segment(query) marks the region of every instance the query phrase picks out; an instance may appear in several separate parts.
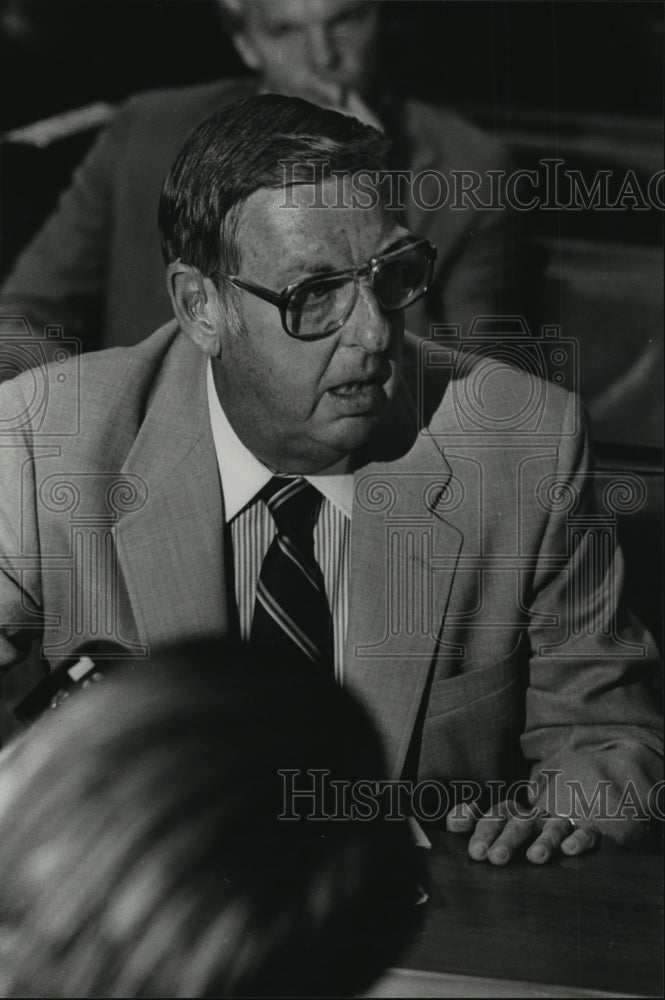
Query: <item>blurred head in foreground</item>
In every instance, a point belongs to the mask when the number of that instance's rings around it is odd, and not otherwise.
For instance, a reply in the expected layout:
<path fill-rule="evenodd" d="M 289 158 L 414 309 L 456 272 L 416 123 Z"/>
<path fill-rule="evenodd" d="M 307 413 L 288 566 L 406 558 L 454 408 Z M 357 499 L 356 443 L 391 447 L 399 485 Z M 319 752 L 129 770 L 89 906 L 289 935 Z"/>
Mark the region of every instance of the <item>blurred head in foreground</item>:
<path fill-rule="evenodd" d="M 205 644 L 156 657 L 133 672 L 121 670 L 42 718 L 11 751 L 0 772 L 0 985 L 4 996 L 180 997 L 349 994 L 364 990 L 405 944 L 413 917 L 415 855 L 404 822 L 307 820 L 312 800 L 293 801 L 299 820 L 277 819 L 284 809 L 284 781 L 278 769 L 302 770 L 297 787 L 304 787 L 307 767 L 327 769 L 331 778 L 351 781 L 382 778 L 383 763 L 378 741 L 363 712 L 346 692 L 315 672 L 266 666 L 247 650 Z"/>

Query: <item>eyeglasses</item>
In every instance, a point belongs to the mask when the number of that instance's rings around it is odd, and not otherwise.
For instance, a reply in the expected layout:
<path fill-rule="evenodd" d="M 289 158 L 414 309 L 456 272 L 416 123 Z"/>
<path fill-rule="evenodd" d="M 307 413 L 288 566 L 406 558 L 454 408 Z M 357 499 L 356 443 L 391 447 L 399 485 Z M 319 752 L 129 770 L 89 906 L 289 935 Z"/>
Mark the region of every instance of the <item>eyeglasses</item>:
<path fill-rule="evenodd" d="M 382 309 L 390 313 L 410 306 L 426 292 L 431 281 L 437 250 L 428 240 L 416 240 L 402 247 L 374 257 L 360 267 L 314 275 L 292 283 L 279 293 L 233 275 L 219 271 L 212 272 L 238 287 L 276 306 L 279 310 L 283 328 L 287 334 L 297 339 L 312 340 L 330 336 L 341 328 L 350 317 L 357 301 L 361 279 L 367 281 Z"/>

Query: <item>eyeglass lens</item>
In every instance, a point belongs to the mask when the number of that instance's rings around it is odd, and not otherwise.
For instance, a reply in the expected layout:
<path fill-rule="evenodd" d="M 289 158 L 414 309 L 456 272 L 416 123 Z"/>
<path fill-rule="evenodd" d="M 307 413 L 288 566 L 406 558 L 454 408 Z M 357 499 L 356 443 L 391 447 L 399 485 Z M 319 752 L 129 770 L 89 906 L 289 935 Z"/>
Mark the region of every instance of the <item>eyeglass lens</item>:
<path fill-rule="evenodd" d="M 427 281 L 429 270 L 429 258 L 425 247 L 421 246 L 407 249 L 396 258 L 383 262 L 376 271 L 374 277 L 374 291 L 382 307 L 388 310 L 403 308 L 409 304 L 416 294 L 420 292 Z"/>
<path fill-rule="evenodd" d="M 287 319 L 289 330 L 293 335 L 303 337 L 324 335 L 337 329 L 346 321 L 355 301 L 356 284 L 353 278 L 348 276 L 339 276 L 308 283 L 293 293 L 288 304 Z M 380 263 L 374 272 L 373 289 L 381 307 L 389 311 L 407 307 L 422 291 L 429 276 L 429 255 L 426 246 L 407 248 L 394 258 Z"/>
<path fill-rule="evenodd" d="M 322 335 L 337 328 L 347 318 L 355 299 L 355 281 L 347 276 L 333 279 L 322 279 L 295 291 L 290 300 L 287 312 L 287 323 L 292 334 L 303 337 Z"/>

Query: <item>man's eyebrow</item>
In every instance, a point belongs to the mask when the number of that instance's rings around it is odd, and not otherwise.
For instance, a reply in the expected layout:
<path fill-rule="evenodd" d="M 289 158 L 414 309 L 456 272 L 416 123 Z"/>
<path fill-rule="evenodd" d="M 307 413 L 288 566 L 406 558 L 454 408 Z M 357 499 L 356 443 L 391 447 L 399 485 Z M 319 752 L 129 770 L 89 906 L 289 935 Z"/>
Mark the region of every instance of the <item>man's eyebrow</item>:
<path fill-rule="evenodd" d="M 346 270 L 352 270 L 356 265 L 350 264 L 344 268 L 327 261 L 314 261 L 303 258 L 290 262 L 288 268 L 284 272 L 284 284 L 290 284 L 299 279 L 291 276 L 287 282 L 286 277 L 297 272 L 303 277 L 307 277 L 319 274 L 334 273 Z M 381 256 L 411 244 L 415 238 L 412 234 L 406 233 L 393 239 L 387 244 L 383 246 L 368 258 Z M 363 260 L 358 266 L 365 264 L 367 260 Z"/>
<path fill-rule="evenodd" d="M 278 32 L 286 32 L 296 30 L 299 28 L 299 21 L 292 21 L 287 18 L 278 16 L 272 21 L 265 25 L 264 29 L 268 34 Z"/>
<path fill-rule="evenodd" d="M 380 250 L 375 256 L 380 256 L 394 251 L 400 249 L 413 243 L 416 238 L 410 233 L 405 233 L 394 239 Z"/>
<path fill-rule="evenodd" d="M 341 269 L 326 261 L 320 262 L 316 262 L 305 259 L 290 262 L 288 266 L 280 273 L 284 284 L 290 284 L 302 277 L 307 277 L 318 274 L 323 274 L 339 270 Z"/>
<path fill-rule="evenodd" d="M 325 273 L 334 271 L 340 269 L 334 267 L 330 262 L 314 262 L 310 261 L 303 264 L 303 270 L 304 270 L 311 274 Z"/>

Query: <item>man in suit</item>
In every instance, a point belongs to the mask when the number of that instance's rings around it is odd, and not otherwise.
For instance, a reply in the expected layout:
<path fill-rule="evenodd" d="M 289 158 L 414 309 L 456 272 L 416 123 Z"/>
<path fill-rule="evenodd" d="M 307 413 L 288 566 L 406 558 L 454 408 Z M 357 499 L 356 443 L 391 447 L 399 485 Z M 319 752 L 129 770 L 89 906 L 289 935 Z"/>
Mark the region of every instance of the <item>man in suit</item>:
<path fill-rule="evenodd" d="M 3 436 L 0 517 L 0 661 L 6 669 L 20 659 L 32 637 L 41 638 L 44 656 L 54 662 L 89 641 L 112 638 L 139 657 L 152 647 L 192 636 L 237 636 L 263 644 L 277 664 L 284 654 L 334 673 L 366 703 L 384 738 L 392 775 L 503 793 L 470 838 L 470 856 L 501 864 L 525 843 L 534 862 L 591 848 L 600 830 L 622 842 L 644 826 L 621 815 L 627 787 L 645 803 L 660 767 L 659 720 L 650 694 L 655 672 L 651 640 L 621 606 L 622 561 L 606 521 L 593 507 L 586 434 L 575 396 L 503 362 L 435 341 L 428 356 L 404 331 L 404 309 L 426 291 L 436 251 L 406 229 L 375 187 L 370 206 L 356 200 L 358 172 L 380 171 L 388 144 L 379 132 L 351 118 L 296 99 L 262 95 L 228 106 L 199 127 L 180 153 L 165 182 L 159 213 L 169 292 L 176 318 L 136 347 L 92 354 L 24 374 L 2 388 Z M 509 815 L 516 782 L 529 778 L 529 815 Z M 448 825 L 468 829 L 474 818 L 450 813 Z M 581 799 L 595 807 L 574 829 Z"/>
<path fill-rule="evenodd" d="M 26 316 L 38 335 L 46 324 L 61 324 L 67 338 L 81 338 L 84 350 L 134 344 L 172 317 L 154 222 L 154 209 L 165 174 L 184 139 L 205 118 L 223 105 L 258 92 L 292 94 L 345 111 L 373 124 L 380 122 L 394 142 L 390 166 L 421 178 L 415 187 L 404 178 L 396 195 L 404 201 L 407 227 L 429 238 L 438 248 L 435 276 L 428 292 L 410 312 L 410 329 L 425 337 L 430 321 L 468 324 L 474 315 L 525 313 L 525 259 L 511 212 L 473 207 L 475 198 L 487 206 L 492 204 L 490 170 L 505 171 L 510 167 L 506 149 L 445 107 L 403 99 L 391 91 L 380 64 L 381 5 L 353 0 L 244 0 L 220 3 L 237 48 L 255 75 L 175 90 L 163 90 L 136 96 L 123 105 L 79 168 L 52 216 L 17 260 L 0 293 L 0 313 L 7 317 Z M 473 196 L 455 197 L 453 171 L 463 171 L 480 182 Z M 451 190 L 440 189 L 434 172 L 438 171 Z M 54 352 L 48 341 L 41 349 Z"/>

